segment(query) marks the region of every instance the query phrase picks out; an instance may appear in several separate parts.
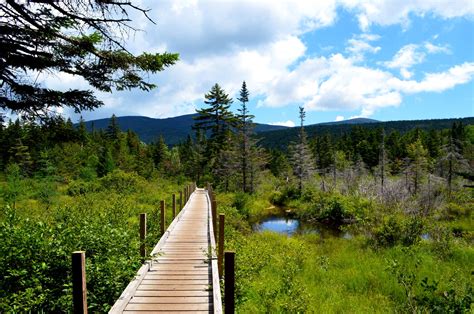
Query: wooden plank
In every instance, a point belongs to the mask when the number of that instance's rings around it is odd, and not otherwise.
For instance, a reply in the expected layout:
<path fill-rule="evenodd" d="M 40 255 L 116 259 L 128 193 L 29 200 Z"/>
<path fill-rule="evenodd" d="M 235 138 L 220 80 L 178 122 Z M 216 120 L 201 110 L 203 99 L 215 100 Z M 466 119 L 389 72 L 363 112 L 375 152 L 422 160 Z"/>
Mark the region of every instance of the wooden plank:
<path fill-rule="evenodd" d="M 167 291 L 208 291 L 210 285 L 206 284 L 188 285 L 187 284 L 173 285 L 167 285 L 155 284 L 153 285 L 140 285 L 137 290 L 146 290 Z"/>
<path fill-rule="evenodd" d="M 212 295 L 213 294 L 209 291 L 203 291 L 205 290 L 198 291 L 194 290 L 190 291 L 165 291 L 143 290 L 137 290 L 135 296 L 135 297 L 142 296 L 163 297 L 170 297 L 174 296 L 179 297 L 179 296 L 200 297 L 211 297 Z"/>
<path fill-rule="evenodd" d="M 149 279 L 145 278 L 142 282 L 140 286 L 140 287 L 144 285 L 178 285 L 182 284 L 189 285 L 208 285 L 209 283 L 208 279 L 203 279 L 183 280 L 177 280 L 173 279 L 159 280 Z"/>
<path fill-rule="evenodd" d="M 147 273 L 150 275 L 158 275 L 162 274 L 177 275 L 188 275 L 192 274 L 192 275 L 196 274 L 197 275 L 201 275 L 205 274 L 210 275 L 211 273 L 209 269 L 197 270 L 196 269 L 190 270 L 172 270 L 166 269 L 168 270 L 154 270 Z"/>
<path fill-rule="evenodd" d="M 199 296 L 195 297 L 191 296 L 186 296 L 154 297 L 148 296 L 142 297 L 136 296 L 130 300 L 129 304 L 139 303 L 146 304 L 148 303 L 155 304 L 207 304 L 212 303 L 212 297 L 208 296 Z"/>
<path fill-rule="evenodd" d="M 122 313 L 129 314 L 161 314 L 166 312 L 167 311 L 154 310 L 152 311 L 125 311 Z M 209 313 L 209 310 L 205 310 L 207 311 L 173 311 L 173 314 L 188 314 L 192 313 L 199 314 Z"/>
<path fill-rule="evenodd" d="M 212 309 L 212 304 L 160 304 L 158 308 L 162 311 L 204 311 L 208 311 Z M 139 311 L 148 310 L 155 310 L 158 306 L 155 304 L 129 304 L 126 309 L 127 310 Z"/>
<path fill-rule="evenodd" d="M 145 279 L 156 280 L 165 280 L 167 279 L 180 280 L 204 279 L 207 280 L 210 278 L 209 274 L 203 274 L 199 275 L 191 274 L 186 275 L 180 274 L 173 274 L 175 275 L 169 274 L 156 274 L 148 273 L 145 278 Z"/>

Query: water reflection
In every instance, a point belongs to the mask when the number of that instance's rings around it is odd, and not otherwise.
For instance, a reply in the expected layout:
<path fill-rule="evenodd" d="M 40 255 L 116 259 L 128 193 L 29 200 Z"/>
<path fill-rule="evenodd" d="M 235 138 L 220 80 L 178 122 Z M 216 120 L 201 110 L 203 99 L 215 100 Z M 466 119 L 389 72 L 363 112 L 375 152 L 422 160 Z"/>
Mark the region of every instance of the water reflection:
<path fill-rule="evenodd" d="M 284 234 L 291 236 L 297 234 L 317 234 L 324 238 L 335 237 L 347 239 L 352 239 L 353 236 L 350 233 L 341 231 L 339 228 L 320 223 L 311 223 L 300 221 L 297 219 L 286 217 L 271 216 L 263 219 L 259 222 L 255 223 L 253 226 L 254 231 L 260 232 L 269 231 Z"/>

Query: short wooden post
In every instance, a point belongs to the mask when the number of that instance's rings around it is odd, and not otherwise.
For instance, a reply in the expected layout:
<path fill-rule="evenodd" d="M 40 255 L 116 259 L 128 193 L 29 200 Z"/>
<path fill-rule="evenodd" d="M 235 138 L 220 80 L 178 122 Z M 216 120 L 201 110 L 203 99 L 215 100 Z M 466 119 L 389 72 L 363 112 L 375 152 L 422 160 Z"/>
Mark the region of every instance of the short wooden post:
<path fill-rule="evenodd" d="M 172 197 L 172 213 L 173 221 L 176 216 L 176 196 L 173 192 Z"/>
<path fill-rule="evenodd" d="M 219 232 L 218 259 L 218 263 L 219 277 L 222 278 L 223 271 L 222 266 L 223 266 L 224 244 L 224 235 L 225 219 L 225 215 L 223 214 L 219 214 Z"/>
<path fill-rule="evenodd" d="M 217 204 L 215 200 L 211 201 L 212 222 L 213 226 L 214 234 L 215 241 L 217 242 L 217 231 L 218 233 L 217 226 Z"/>
<path fill-rule="evenodd" d="M 142 262 L 144 262 L 146 257 L 146 246 L 145 242 L 146 238 L 147 220 L 147 214 L 145 213 L 141 213 L 140 216 L 140 255 L 142 258 Z"/>
<path fill-rule="evenodd" d="M 187 192 L 185 187 L 183 190 L 184 200 L 184 201 L 183 208 L 187 202 Z"/>
<path fill-rule="evenodd" d="M 84 313 L 88 313 L 87 304 L 87 291 L 86 284 L 85 261 L 85 251 L 76 251 L 72 253 L 72 266 L 73 300 L 73 313 L 78 313 L 82 314 Z"/>
<path fill-rule="evenodd" d="M 225 254 L 225 269 L 224 290 L 225 298 L 224 296 L 225 308 L 225 313 L 227 314 L 234 313 L 235 307 L 235 302 L 234 298 L 235 290 L 235 252 L 227 251 Z"/>
<path fill-rule="evenodd" d="M 179 211 L 181 211 L 183 207 L 183 194 L 181 190 L 179 193 Z"/>
<path fill-rule="evenodd" d="M 161 234 L 164 234 L 165 230 L 165 201 L 163 200 L 160 201 L 161 219 L 161 224 L 160 222 L 161 230 Z"/>

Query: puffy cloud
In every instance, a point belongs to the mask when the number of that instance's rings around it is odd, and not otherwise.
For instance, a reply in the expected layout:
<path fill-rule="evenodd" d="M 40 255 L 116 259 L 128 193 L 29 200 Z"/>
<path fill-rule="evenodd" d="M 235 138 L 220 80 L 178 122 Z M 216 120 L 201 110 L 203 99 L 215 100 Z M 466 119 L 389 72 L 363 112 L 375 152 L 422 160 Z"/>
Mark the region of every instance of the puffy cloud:
<path fill-rule="evenodd" d="M 339 122 L 339 121 L 343 121 L 344 120 L 344 116 L 340 115 L 336 116 L 336 117 L 334 121 Z"/>
<path fill-rule="evenodd" d="M 395 55 L 392 60 L 383 64 L 389 68 L 396 68 L 400 69 L 400 73 L 403 77 L 407 79 L 411 77 L 412 73 L 408 69 L 415 65 L 423 62 L 425 58 L 426 54 L 418 50 L 419 46 L 414 44 L 409 44 L 401 48 Z"/>
<path fill-rule="evenodd" d="M 474 15 L 474 7 L 469 0 L 452 1 L 444 0 L 428 1 L 424 0 L 406 1 L 384 0 L 373 2 L 358 0 L 299 1 L 242 0 L 237 2 L 225 1 L 173 0 L 158 1 L 142 0 L 140 6 L 153 8 L 149 15 L 157 22 L 157 26 L 150 24 L 142 14 L 132 15 L 133 24 L 145 31 L 132 34 L 130 47 L 133 52 L 149 51 L 153 52 L 174 51 L 181 53 L 181 61 L 164 72 L 149 76 L 150 80 L 157 83 L 158 89 L 148 93 L 137 91 L 110 94 L 98 93 L 107 105 L 96 112 L 103 113 L 117 112 L 162 117 L 191 113 L 202 103 L 204 95 L 216 81 L 232 96 L 236 95 L 244 79 L 248 83 L 252 97 L 258 96 L 260 106 L 279 107 L 297 103 L 304 104 L 307 110 L 360 110 L 361 115 L 369 115 L 379 108 L 400 105 L 404 94 L 425 91 L 442 91 L 470 81 L 473 75 L 471 63 L 466 63 L 438 73 L 427 74 L 421 81 L 412 80 L 414 66 L 422 62 L 430 53 L 448 53 L 449 47 L 428 42 L 403 46 L 392 59 L 378 65 L 383 68 L 363 66 L 359 64 L 365 54 L 379 52 L 382 48 L 376 45 L 379 35 L 367 33 L 353 36 L 347 43 L 346 48 L 349 58 L 337 53 L 330 56 L 307 56 L 307 48 L 301 38 L 306 32 L 333 25 L 337 19 L 337 13 L 341 6 L 356 14 L 361 28 L 366 31 L 373 25 L 409 24 L 410 15 L 432 14 L 444 18 Z M 83 80 L 67 77 L 45 79 L 47 86 L 88 86 Z M 400 71 L 401 79 L 394 76 L 389 69 Z"/>
<path fill-rule="evenodd" d="M 430 14 L 446 19 L 451 18 L 468 16 L 472 18 L 474 15 L 474 6 L 471 0 L 460 0 L 456 1 L 448 0 L 437 0 L 433 1 L 421 0 L 402 1 L 394 0 L 369 1 L 363 0 L 341 0 L 344 6 L 356 12 L 361 30 L 367 30 L 374 24 L 385 26 L 389 25 L 400 24 L 407 28 L 410 24 L 410 15 L 424 16 Z"/>
<path fill-rule="evenodd" d="M 382 48 L 378 46 L 372 46 L 369 42 L 378 40 L 380 37 L 379 35 L 369 34 L 361 34 L 348 40 L 348 47 L 345 49 L 352 54 L 356 60 L 362 60 L 363 56 L 366 52 L 375 54 Z"/>

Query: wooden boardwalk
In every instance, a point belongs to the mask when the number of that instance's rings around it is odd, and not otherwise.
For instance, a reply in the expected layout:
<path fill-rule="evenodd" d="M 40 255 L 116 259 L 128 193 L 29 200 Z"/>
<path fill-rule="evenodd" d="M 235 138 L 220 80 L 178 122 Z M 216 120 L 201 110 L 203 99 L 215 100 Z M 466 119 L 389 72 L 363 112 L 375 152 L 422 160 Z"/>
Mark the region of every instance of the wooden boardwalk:
<path fill-rule="evenodd" d="M 136 277 L 127 287 L 109 313 L 160 313 L 169 312 L 178 313 L 182 312 L 203 313 L 222 313 L 222 306 L 216 257 L 215 240 L 212 219 L 211 203 L 207 191 L 203 189 L 196 189 L 182 210 L 173 221 L 151 253 L 151 260 L 146 262 L 139 270 Z"/>

